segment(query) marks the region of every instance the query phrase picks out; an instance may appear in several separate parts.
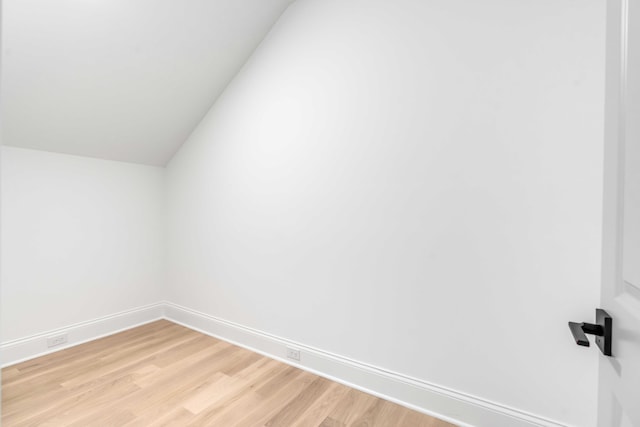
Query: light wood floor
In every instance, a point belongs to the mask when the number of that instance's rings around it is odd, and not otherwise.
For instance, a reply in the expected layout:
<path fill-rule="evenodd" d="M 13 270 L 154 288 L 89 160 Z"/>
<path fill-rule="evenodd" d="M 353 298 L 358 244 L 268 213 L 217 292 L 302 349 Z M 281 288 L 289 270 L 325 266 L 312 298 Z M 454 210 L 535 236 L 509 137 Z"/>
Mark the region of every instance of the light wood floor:
<path fill-rule="evenodd" d="M 145 426 L 307 426 L 405 426 L 444 427 L 452 425 L 336 383 L 252 352 L 163 320 L 2 369 L 2 426 Z"/>

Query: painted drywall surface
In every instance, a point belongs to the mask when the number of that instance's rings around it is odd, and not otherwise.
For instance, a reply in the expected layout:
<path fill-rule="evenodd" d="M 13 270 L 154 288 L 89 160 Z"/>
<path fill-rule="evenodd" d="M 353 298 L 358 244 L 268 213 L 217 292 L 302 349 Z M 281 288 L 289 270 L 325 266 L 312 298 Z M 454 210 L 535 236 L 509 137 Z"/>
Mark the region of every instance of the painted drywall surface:
<path fill-rule="evenodd" d="M 592 318 L 599 292 L 604 62 L 604 3 L 597 0 L 492 1 L 352 0 L 301 0 L 290 7 L 168 167 L 168 300 L 221 318 L 553 420 L 587 427 L 595 424 L 597 350 L 575 347 L 565 322 Z"/>
<path fill-rule="evenodd" d="M 3 5 L 3 97 L 2 110 L 6 145 L 163 166 L 188 136 L 291 0 L 115 0 L 92 2 L 69 0 L 4 0 Z"/>
<path fill-rule="evenodd" d="M 2 147 L 2 222 L 1 226 L 2 256 L 2 337 L 5 342 L 134 308 L 159 301 L 164 274 L 163 265 L 163 247 L 164 169 L 160 168 L 10 147 Z"/>

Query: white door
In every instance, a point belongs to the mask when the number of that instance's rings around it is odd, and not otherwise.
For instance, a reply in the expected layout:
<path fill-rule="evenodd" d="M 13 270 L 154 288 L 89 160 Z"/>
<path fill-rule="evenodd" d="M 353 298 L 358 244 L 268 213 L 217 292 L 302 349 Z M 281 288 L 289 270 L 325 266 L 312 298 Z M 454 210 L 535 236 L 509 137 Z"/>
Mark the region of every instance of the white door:
<path fill-rule="evenodd" d="M 640 427 L 640 0 L 607 0 L 607 64 L 605 158 L 604 245 L 602 296 L 601 306 L 613 317 L 612 357 L 600 356 L 598 426 L 603 427 Z"/>

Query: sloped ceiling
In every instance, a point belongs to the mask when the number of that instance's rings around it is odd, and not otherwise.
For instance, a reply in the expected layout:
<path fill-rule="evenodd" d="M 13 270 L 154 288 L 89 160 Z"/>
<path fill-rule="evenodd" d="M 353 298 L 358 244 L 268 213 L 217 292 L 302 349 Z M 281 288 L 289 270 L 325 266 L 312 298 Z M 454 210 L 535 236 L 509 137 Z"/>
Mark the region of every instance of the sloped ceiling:
<path fill-rule="evenodd" d="M 287 0 L 4 0 L 2 15 L 2 99 L 3 143 L 7 145 L 153 165 L 164 165 L 171 158 L 291 1 Z"/>

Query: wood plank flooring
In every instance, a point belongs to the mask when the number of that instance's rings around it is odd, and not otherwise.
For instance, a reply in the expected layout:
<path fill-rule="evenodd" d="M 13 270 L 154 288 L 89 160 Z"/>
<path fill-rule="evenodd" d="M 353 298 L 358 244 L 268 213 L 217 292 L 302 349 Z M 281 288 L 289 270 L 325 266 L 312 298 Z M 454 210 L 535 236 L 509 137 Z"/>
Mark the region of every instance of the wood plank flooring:
<path fill-rule="evenodd" d="M 322 427 L 373 426 L 449 427 L 453 425 L 402 407 L 167 321 L 161 320 L 111 336 L 8 367 L 2 370 L 2 423 L 3 427 L 20 426 L 118 426 L 287 426 Z"/>

